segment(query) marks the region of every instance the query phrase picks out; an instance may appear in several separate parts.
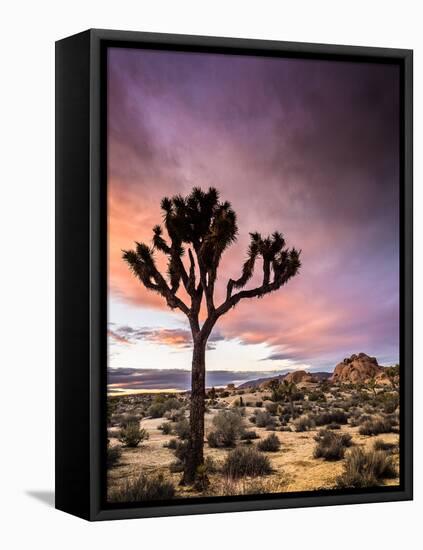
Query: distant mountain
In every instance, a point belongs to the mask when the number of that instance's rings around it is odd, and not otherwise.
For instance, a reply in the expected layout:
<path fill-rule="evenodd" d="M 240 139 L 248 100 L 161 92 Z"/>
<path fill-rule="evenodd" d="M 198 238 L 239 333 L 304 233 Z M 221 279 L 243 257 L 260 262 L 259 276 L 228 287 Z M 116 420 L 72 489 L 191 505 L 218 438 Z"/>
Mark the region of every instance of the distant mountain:
<path fill-rule="evenodd" d="M 296 383 L 303 382 L 310 382 L 314 381 L 319 382 L 328 379 L 333 375 L 329 372 L 312 372 L 312 373 L 304 371 L 290 371 L 274 377 L 265 377 L 252 380 L 246 382 L 238 386 L 238 389 L 257 388 L 268 383 L 273 380 L 277 380 L 281 381 L 285 379 L 285 378 Z"/>

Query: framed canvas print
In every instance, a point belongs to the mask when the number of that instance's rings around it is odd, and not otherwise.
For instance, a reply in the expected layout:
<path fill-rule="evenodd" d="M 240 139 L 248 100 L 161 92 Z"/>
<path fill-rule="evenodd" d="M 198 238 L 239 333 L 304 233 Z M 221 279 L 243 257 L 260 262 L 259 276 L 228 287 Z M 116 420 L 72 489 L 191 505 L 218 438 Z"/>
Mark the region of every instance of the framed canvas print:
<path fill-rule="evenodd" d="M 404 50 L 92 30 L 56 42 L 56 508 L 92 520 L 406 500 L 412 498 L 412 51 Z"/>

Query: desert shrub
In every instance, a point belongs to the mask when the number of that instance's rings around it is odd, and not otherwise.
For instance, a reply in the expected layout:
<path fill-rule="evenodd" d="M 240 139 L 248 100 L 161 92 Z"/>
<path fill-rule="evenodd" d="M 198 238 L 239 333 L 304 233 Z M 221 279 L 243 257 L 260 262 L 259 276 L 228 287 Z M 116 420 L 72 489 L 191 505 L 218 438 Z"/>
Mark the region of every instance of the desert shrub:
<path fill-rule="evenodd" d="M 107 448 L 107 467 L 110 468 L 116 465 L 121 457 L 122 452 L 120 446 L 113 446 Z"/>
<path fill-rule="evenodd" d="M 339 430 L 341 428 L 340 424 L 336 423 L 331 423 L 327 425 L 327 429 L 332 430 Z"/>
<path fill-rule="evenodd" d="M 373 446 L 374 450 L 377 451 L 387 451 L 391 452 L 396 449 L 397 445 L 393 443 L 386 442 L 380 439 L 378 439 L 374 441 Z"/>
<path fill-rule="evenodd" d="M 339 434 L 342 442 L 345 447 L 350 447 L 353 443 L 351 434 L 347 433 L 342 433 L 344 434 Z"/>
<path fill-rule="evenodd" d="M 265 475 L 271 473 L 271 467 L 269 459 L 265 455 L 253 448 L 249 447 L 238 447 L 228 454 L 222 468 L 223 474 L 235 479 L 247 476 L 253 477 Z"/>
<path fill-rule="evenodd" d="M 324 396 L 325 395 L 321 392 L 313 392 L 309 394 L 308 399 L 309 401 L 314 402 L 321 400 L 323 400 Z"/>
<path fill-rule="evenodd" d="M 261 401 L 256 401 L 255 405 L 257 408 L 261 408 L 263 404 L 263 402 Z"/>
<path fill-rule="evenodd" d="M 339 488 L 353 487 L 354 488 L 363 488 L 375 486 L 382 480 L 386 478 L 396 478 L 397 472 L 392 457 L 384 451 L 376 450 L 367 452 L 357 447 L 352 449 L 346 458 L 344 466 L 344 471 L 342 475 L 338 477 L 336 483 Z"/>
<path fill-rule="evenodd" d="M 229 397 L 230 395 L 230 393 L 229 392 L 225 390 L 226 391 L 222 391 L 220 395 L 220 397 L 225 398 Z"/>
<path fill-rule="evenodd" d="M 172 433 L 172 423 L 170 422 L 165 422 L 159 426 L 159 429 L 162 431 L 164 435 L 168 435 Z"/>
<path fill-rule="evenodd" d="M 314 452 L 314 458 L 323 458 L 326 460 L 339 460 L 344 458 L 345 451 L 345 447 L 343 442 L 342 437 L 335 433 L 328 430 L 320 430 L 318 434 L 314 437 L 317 443 Z"/>
<path fill-rule="evenodd" d="M 176 438 L 173 438 L 166 442 L 165 442 L 163 446 L 165 447 L 173 450 L 177 448 L 179 442 L 178 441 Z"/>
<path fill-rule="evenodd" d="M 340 410 L 335 410 L 331 412 L 325 412 L 317 414 L 314 417 L 315 424 L 318 426 L 321 426 L 333 423 L 341 424 L 347 424 L 348 420 L 348 415 L 344 411 Z"/>
<path fill-rule="evenodd" d="M 258 434 L 253 430 L 243 430 L 240 435 L 240 439 L 244 441 L 246 441 L 256 439 L 258 438 Z"/>
<path fill-rule="evenodd" d="M 244 423 L 241 415 L 237 412 L 225 410 L 221 410 L 213 419 L 213 425 L 216 429 L 209 433 L 207 437 L 209 445 L 212 447 L 229 447 L 234 445 L 236 439 L 241 433 L 244 427 Z"/>
<path fill-rule="evenodd" d="M 209 447 L 214 448 L 222 447 L 223 445 L 222 439 L 219 434 L 215 431 L 212 431 L 207 434 L 207 439 L 209 446 Z"/>
<path fill-rule="evenodd" d="M 164 413 L 163 417 L 171 421 L 172 422 L 177 422 L 185 417 L 183 408 L 179 409 L 172 409 Z"/>
<path fill-rule="evenodd" d="M 289 426 L 283 426 L 279 428 L 279 431 L 284 432 L 292 432 L 292 428 Z"/>
<path fill-rule="evenodd" d="M 296 433 L 297 432 L 303 432 L 308 430 L 314 427 L 314 423 L 313 419 L 308 416 L 300 416 L 300 417 L 294 420 L 294 425 Z"/>
<path fill-rule="evenodd" d="M 120 424 L 121 428 L 125 428 L 126 427 L 130 424 L 135 424 L 140 422 L 141 417 L 140 415 L 128 414 L 124 414 L 120 419 Z"/>
<path fill-rule="evenodd" d="M 120 487 L 112 491 L 110 495 L 110 500 L 113 502 L 131 502 L 146 501 L 162 499 L 169 499 L 174 497 L 175 491 L 174 485 L 169 481 L 165 480 L 162 475 L 151 477 L 149 477 L 145 474 L 141 474 L 138 478 L 128 481 Z"/>
<path fill-rule="evenodd" d="M 298 390 L 292 394 L 292 399 L 294 402 L 297 401 L 303 401 L 304 399 L 304 392 Z"/>
<path fill-rule="evenodd" d="M 163 417 L 166 412 L 173 410 L 177 410 L 181 408 L 182 404 L 177 398 L 172 398 L 164 399 L 159 395 L 155 400 L 150 406 L 147 411 L 148 416 L 155 418 L 159 418 Z"/>
<path fill-rule="evenodd" d="M 269 402 L 271 403 L 266 403 L 265 408 L 269 413 L 271 415 L 276 415 L 278 411 L 278 404 L 273 402 Z"/>
<path fill-rule="evenodd" d="M 274 434 L 270 434 L 269 436 L 259 442 L 257 446 L 258 450 L 266 452 L 277 452 L 280 448 L 281 444 L 279 438 Z"/>
<path fill-rule="evenodd" d="M 367 421 L 360 425 L 359 430 L 360 435 L 377 435 L 383 433 L 388 433 L 392 431 L 392 423 L 390 419 L 381 417 L 377 417 Z"/>
<path fill-rule="evenodd" d="M 188 419 L 184 418 L 183 418 L 175 424 L 174 429 L 175 434 L 181 439 L 184 440 L 184 439 L 188 439 L 190 432 L 190 425 Z"/>
<path fill-rule="evenodd" d="M 137 447 L 139 443 L 149 438 L 149 435 L 146 429 L 141 429 L 138 422 L 136 423 L 132 423 L 121 429 L 119 436 L 119 441 L 127 447 Z"/>
<path fill-rule="evenodd" d="M 266 427 L 273 422 L 274 424 L 274 420 L 271 415 L 267 410 L 264 411 L 260 410 L 256 410 L 255 413 L 255 424 L 259 427 Z"/>

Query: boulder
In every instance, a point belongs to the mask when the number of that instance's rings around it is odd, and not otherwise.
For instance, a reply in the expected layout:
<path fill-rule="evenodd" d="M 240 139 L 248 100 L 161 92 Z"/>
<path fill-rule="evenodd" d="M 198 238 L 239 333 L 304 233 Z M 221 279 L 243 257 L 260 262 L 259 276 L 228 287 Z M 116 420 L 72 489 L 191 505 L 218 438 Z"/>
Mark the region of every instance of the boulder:
<path fill-rule="evenodd" d="M 362 352 L 360 353 L 351 355 L 351 357 L 345 359 L 336 366 L 330 381 L 337 383 L 350 383 L 354 384 L 361 383 L 367 383 L 370 379 L 375 378 L 381 380 L 384 376 L 384 368 L 378 364 L 377 359 Z"/>

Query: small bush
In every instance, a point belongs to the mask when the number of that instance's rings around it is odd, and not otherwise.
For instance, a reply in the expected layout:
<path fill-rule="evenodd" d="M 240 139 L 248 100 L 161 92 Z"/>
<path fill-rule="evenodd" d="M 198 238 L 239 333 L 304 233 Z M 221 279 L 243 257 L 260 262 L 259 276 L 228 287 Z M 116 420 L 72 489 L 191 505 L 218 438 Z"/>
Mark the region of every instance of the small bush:
<path fill-rule="evenodd" d="M 119 441 L 127 447 L 137 447 L 139 443 L 149 438 L 149 435 L 146 429 L 141 429 L 138 423 L 132 423 L 123 428 L 122 428 L 119 434 Z"/>
<path fill-rule="evenodd" d="M 302 416 L 298 418 L 294 421 L 295 432 L 303 432 L 308 430 L 314 427 L 314 423 L 313 419 L 308 416 Z"/>
<path fill-rule="evenodd" d="M 271 415 L 267 410 L 265 411 L 258 410 L 256 411 L 255 412 L 255 424 L 259 427 L 266 427 L 271 424 L 275 422 Z"/>
<path fill-rule="evenodd" d="M 280 448 L 281 444 L 279 438 L 274 434 L 270 434 L 269 436 L 262 440 L 258 443 L 257 447 L 260 451 L 269 452 L 277 452 Z"/>
<path fill-rule="evenodd" d="M 314 458 L 323 458 L 326 460 L 339 460 L 344 458 L 345 451 L 345 447 L 350 445 L 351 441 L 351 437 L 348 433 L 346 438 L 331 431 L 327 430 L 320 430 L 318 434 L 315 437 L 317 444 L 314 450 Z"/>
<path fill-rule="evenodd" d="M 107 450 L 107 467 L 110 468 L 116 465 L 121 457 L 122 452 L 120 446 L 114 446 L 112 447 L 108 447 Z"/>
<path fill-rule="evenodd" d="M 258 434 L 253 430 L 243 430 L 240 435 L 240 439 L 246 441 L 256 439 L 258 438 Z"/>
<path fill-rule="evenodd" d="M 397 472 L 392 457 L 383 451 L 378 450 L 366 452 L 357 447 L 352 449 L 346 458 L 343 474 L 337 478 L 337 486 L 340 488 L 365 488 L 377 485 L 382 480 L 386 478 L 393 478 L 397 477 Z"/>
<path fill-rule="evenodd" d="M 213 419 L 213 423 L 215 430 L 209 433 L 207 437 L 210 447 L 228 447 L 233 446 L 237 438 L 243 430 L 244 426 L 244 422 L 241 415 L 237 412 L 225 410 L 221 410 Z"/>
<path fill-rule="evenodd" d="M 257 408 L 261 408 L 263 404 L 263 402 L 261 401 L 256 401 L 255 405 Z"/>
<path fill-rule="evenodd" d="M 332 430 L 339 430 L 341 428 L 340 424 L 336 423 L 331 423 L 327 425 L 327 429 Z"/>
<path fill-rule="evenodd" d="M 159 426 L 159 429 L 162 431 L 164 435 L 170 435 L 172 432 L 172 423 L 170 422 L 165 422 Z"/>
<path fill-rule="evenodd" d="M 238 447 L 229 453 L 223 465 L 222 470 L 223 474 L 234 479 L 247 476 L 254 477 L 265 475 L 271 473 L 271 467 L 269 459 L 264 455 L 255 449 L 248 447 Z"/>
<path fill-rule="evenodd" d="M 318 414 L 314 415 L 314 421 L 316 426 L 320 426 L 327 425 L 333 423 L 343 425 L 348 423 L 348 415 L 344 411 L 340 410 L 329 412 L 325 412 Z"/>
<path fill-rule="evenodd" d="M 270 415 L 276 415 L 278 411 L 278 403 L 270 402 L 271 403 L 266 403 L 265 407 L 267 411 L 268 411 Z"/>
<path fill-rule="evenodd" d="M 179 421 L 175 424 L 174 431 L 177 436 L 181 439 L 184 440 L 184 439 L 188 439 L 190 432 L 190 425 L 188 419 L 184 418 L 183 419 Z"/>
<path fill-rule="evenodd" d="M 378 435 L 383 433 L 387 433 L 391 432 L 393 427 L 392 423 L 389 419 L 381 417 L 366 421 L 359 428 L 359 435 Z"/>
<path fill-rule="evenodd" d="M 147 411 L 147 414 L 153 418 L 159 418 L 163 417 L 165 413 L 172 410 L 176 410 L 181 408 L 182 404 L 178 399 L 174 398 L 164 399 L 159 395 L 154 402 L 150 406 Z"/>
<path fill-rule="evenodd" d="M 174 485 L 170 481 L 164 480 L 163 476 L 149 477 L 143 473 L 139 477 L 134 480 L 128 481 L 122 486 L 112 491 L 109 499 L 113 502 L 134 502 L 155 500 L 162 499 L 170 499 L 174 497 L 175 491 Z"/>
<path fill-rule="evenodd" d="M 139 415 L 130 414 L 126 414 L 122 416 L 120 420 L 120 424 L 121 428 L 125 428 L 126 427 L 130 424 L 135 424 L 140 422 L 141 416 Z"/>
<path fill-rule="evenodd" d="M 173 450 L 177 448 L 179 442 L 178 441 L 176 438 L 173 438 L 171 439 L 163 445 L 165 447 Z"/>
<path fill-rule="evenodd" d="M 181 407 L 181 409 L 172 409 L 164 413 L 163 417 L 171 421 L 172 422 L 177 422 L 181 420 L 185 417 L 184 415 L 184 411 Z"/>

